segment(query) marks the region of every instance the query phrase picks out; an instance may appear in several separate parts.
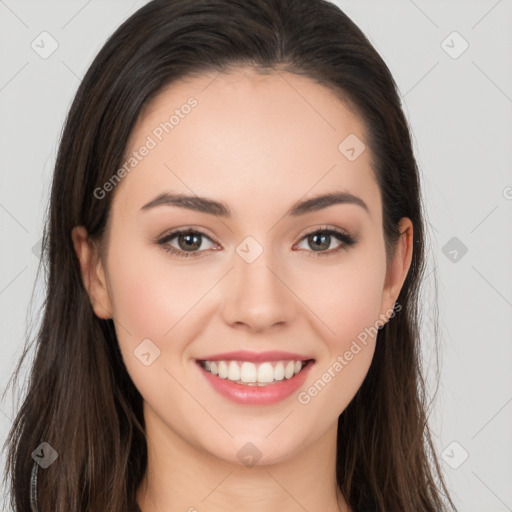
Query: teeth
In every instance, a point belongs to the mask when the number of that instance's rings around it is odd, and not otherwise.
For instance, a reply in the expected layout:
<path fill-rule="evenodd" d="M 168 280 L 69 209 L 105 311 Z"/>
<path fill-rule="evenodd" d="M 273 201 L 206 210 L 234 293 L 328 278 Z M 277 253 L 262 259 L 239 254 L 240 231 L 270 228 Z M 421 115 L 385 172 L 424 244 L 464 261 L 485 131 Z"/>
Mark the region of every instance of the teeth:
<path fill-rule="evenodd" d="M 272 366 L 269 362 L 265 362 L 259 366 L 258 371 L 257 377 L 257 381 L 261 383 L 269 383 L 273 381 L 274 379 L 274 370 Z"/>
<path fill-rule="evenodd" d="M 218 366 L 218 376 L 222 378 L 227 378 L 228 374 L 228 369 L 227 365 L 225 361 L 219 361 Z"/>
<path fill-rule="evenodd" d="M 229 380 L 236 381 L 240 379 L 241 377 L 241 371 L 239 366 L 235 361 L 231 361 L 229 364 L 228 372 L 227 377 Z"/>
<path fill-rule="evenodd" d="M 240 384 L 255 385 L 262 385 L 271 383 L 285 379 L 289 379 L 301 371 L 303 367 L 306 363 L 302 361 L 287 360 L 289 361 L 266 362 L 255 364 L 251 362 L 243 361 L 201 361 L 203 368 L 213 374 L 218 376 Z"/>
<path fill-rule="evenodd" d="M 257 381 L 257 371 L 256 366 L 252 363 L 248 362 L 244 362 L 241 366 L 240 375 L 240 380 L 244 383 L 253 383 Z M 237 364 L 233 360 L 231 363 Z"/>
<path fill-rule="evenodd" d="M 284 366 L 282 362 L 278 362 L 280 363 L 277 363 L 274 369 L 274 379 L 277 380 L 283 380 L 284 378 Z"/>
<path fill-rule="evenodd" d="M 287 379 L 291 378 L 295 373 L 295 365 L 294 361 L 289 361 L 284 369 L 284 377 Z"/>

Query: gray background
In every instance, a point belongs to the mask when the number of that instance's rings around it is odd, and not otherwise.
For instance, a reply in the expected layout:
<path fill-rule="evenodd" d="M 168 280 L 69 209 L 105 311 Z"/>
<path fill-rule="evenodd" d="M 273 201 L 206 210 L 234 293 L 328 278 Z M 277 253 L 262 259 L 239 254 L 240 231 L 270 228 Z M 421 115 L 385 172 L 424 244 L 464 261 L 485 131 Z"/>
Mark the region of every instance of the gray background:
<path fill-rule="evenodd" d="M 450 489 L 461 512 L 512 512 L 512 259 L 512 0 L 447 1 L 417 0 L 336 1 L 363 30 L 389 65 L 403 96 L 404 108 L 411 125 L 428 217 L 428 246 L 429 270 L 424 289 L 423 349 L 429 386 L 433 390 L 437 379 L 433 344 L 433 307 L 437 282 L 440 331 L 441 368 L 439 390 L 430 415 L 434 438 Z M 146 1 L 94 0 L 40 1 L 0 0 L 0 242 L 0 310 L 2 330 L 1 387 L 2 392 L 23 348 L 28 320 L 37 325 L 43 288 L 41 276 L 36 283 L 39 244 L 57 146 L 65 116 L 78 84 L 93 58 L 116 27 Z M 10 392 L 0 406 L 0 434 L 2 443 L 14 416 L 16 403 Z M 41 52 L 51 49 L 52 37 L 59 47 L 45 59 L 31 47 L 32 43 Z M 27 308 L 34 287 L 33 309 Z"/>

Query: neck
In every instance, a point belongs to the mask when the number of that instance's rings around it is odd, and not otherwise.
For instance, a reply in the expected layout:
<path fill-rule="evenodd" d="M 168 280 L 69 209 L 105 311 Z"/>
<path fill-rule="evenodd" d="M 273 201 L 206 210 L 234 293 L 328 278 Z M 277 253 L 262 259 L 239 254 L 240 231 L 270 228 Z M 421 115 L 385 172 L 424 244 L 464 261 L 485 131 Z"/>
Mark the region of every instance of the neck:
<path fill-rule="evenodd" d="M 300 508 L 304 510 L 324 510 L 328 512 L 351 512 L 337 485 L 335 473 L 337 424 L 333 425 L 324 435 L 311 445 L 298 451 L 289 458 L 277 463 L 248 466 L 219 459 L 200 447 L 192 446 L 154 417 L 146 417 L 146 429 L 148 444 L 148 461 L 146 474 L 137 491 L 137 501 L 142 512 L 195 512 L 199 511 L 218 512 L 232 512 L 242 510 L 246 512 L 259 512 L 263 510 L 270 512 L 295 512 Z"/>

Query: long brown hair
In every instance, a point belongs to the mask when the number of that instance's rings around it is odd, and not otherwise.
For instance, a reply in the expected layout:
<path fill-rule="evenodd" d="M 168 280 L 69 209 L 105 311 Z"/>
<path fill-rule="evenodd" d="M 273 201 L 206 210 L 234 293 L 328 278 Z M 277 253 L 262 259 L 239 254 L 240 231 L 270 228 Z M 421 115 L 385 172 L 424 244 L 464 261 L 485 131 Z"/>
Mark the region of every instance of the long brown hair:
<path fill-rule="evenodd" d="M 178 79 L 206 72 L 222 72 L 246 64 L 263 73 L 277 69 L 304 75 L 332 89 L 345 103 L 355 109 L 366 126 L 373 165 L 383 202 L 383 228 L 389 262 L 398 236 L 398 220 L 409 217 L 415 230 L 412 264 L 398 298 L 402 310 L 379 330 L 375 354 L 366 378 L 353 400 L 339 417 L 336 467 L 339 487 L 353 511 L 370 504 L 383 512 L 441 512 L 455 507 L 447 491 L 427 423 L 427 393 L 420 366 L 420 285 L 424 271 L 425 231 L 419 185 L 419 173 L 413 153 L 410 134 L 397 87 L 388 68 L 361 30 L 335 5 L 323 0 L 154 0 L 139 9 L 114 32 L 93 61 L 75 95 L 60 141 L 42 244 L 47 286 L 42 322 L 34 339 L 35 353 L 28 380 L 28 388 L 7 440 L 9 450 L 5 474 L 10 476 L 11 506 L 15 512 L 29 512 L 34 450 L 45 440 L 58 454 L 57 462 L 38 472 L 37 506 L 40 512 L 125 511 L 135 507 L 135 493 L 146 470 L 147 452 L 141 396 L 126 371 L 117 343 L 113 321 L 96 317 L 83 283 L 71 236 L 72 227 L 83 225 L 92 239 L 102 242 L 113 194 L 100 198 L 93 192 L 107 182 L 122 164 L 129 136 L 145 105 L 165 87 Z M 30 348 L 27 344 L 13 375 L 17 381 L 21 365 Z"/>

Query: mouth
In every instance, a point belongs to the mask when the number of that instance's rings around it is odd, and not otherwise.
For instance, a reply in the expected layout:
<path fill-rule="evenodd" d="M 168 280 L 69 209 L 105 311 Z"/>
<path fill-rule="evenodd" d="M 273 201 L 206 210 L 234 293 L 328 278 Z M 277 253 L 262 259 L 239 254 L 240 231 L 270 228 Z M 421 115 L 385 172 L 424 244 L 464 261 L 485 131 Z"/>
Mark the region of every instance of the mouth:
<path fill-rule="evenodd" d="M 206 372 L 221 379 L 243 386 L 263 387 L 272 386 L 284 381 L 289 381 L 303 372 L 305 368 L 313 364 L 315 360 L 313 358 L 305 359 L 295 358 L 275 360 L 265 360 L 257 362 L 244 360 L 228 359 L 219 359 L 200 359 L 196 360 L 197 364 Z"/>
<path fill-rule="evenodd" d="M 312 358 L 302 358 L 294 354 L 292 359 L 262 359 L 262 354 L 258 354 L 257 362 L 240 359 L 227 359 L 225 354 L 221 356 L 211 356 L 207 359 L 196 359 L 196 365 L 206 384 L 221 396 L 237 404 L 256 406 L 269 406 L 280 402 L 293 395 L 305 382 L 311 368 L 316 360 Z M 283 352 L 278 356 L 283 357 Z M 278 357 L 274 352 L 273 356 Z"/>

